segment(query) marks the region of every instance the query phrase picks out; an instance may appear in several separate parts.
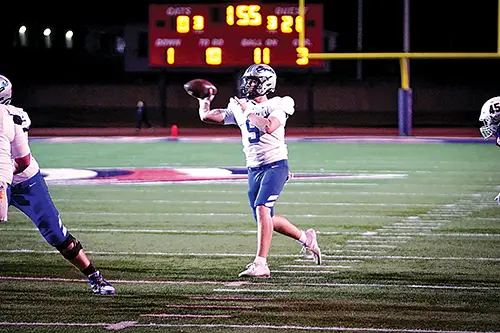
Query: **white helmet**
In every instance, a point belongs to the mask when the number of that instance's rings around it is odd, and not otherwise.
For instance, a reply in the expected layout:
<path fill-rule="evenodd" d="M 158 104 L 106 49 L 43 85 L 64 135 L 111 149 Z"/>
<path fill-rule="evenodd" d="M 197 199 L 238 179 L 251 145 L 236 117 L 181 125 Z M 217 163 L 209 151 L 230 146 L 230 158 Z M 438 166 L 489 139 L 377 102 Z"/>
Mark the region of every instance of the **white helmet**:
<path fill-rule="evenodd" d="M 500 96 L 489 99 L 482 105 L 480 116 L 478 120 L 484 122 L 484 126 L 480 127 L 480 131 L 484 138 L 487 139 L 492 136 L 496 135 L 500 122 Z"/>
<path fill-rule="evenodd" d="M 241 97 L 244 97 L 252 99 L 259 96 L 263 96 L 275 91 L 277 78 L 276 74 L 272 67 L 268 65 L 262 64 L 253 64 L 245 71 L 241 79 L 240 92 L 241 90 Z"/>
<path fill-rule="evenodd" d="M 0 75 L 0 104 L 2 104 L 9 105 L 11 100 L 12 92 L 12 85 L 10 81 L 6 76 Z"/>

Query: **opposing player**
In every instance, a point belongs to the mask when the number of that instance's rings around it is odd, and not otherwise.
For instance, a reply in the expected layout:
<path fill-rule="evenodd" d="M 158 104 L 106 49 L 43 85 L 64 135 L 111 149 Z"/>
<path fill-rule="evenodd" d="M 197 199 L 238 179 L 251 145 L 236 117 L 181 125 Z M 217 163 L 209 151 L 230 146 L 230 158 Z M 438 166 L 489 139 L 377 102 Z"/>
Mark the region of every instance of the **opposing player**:
<path fill-rule="evenodd" d="M 22 170 L 18 166 L 18 171 L 13 174 L 10 203 L 29 217 L 37 227 L 42 235 L 48 243 L 59 251 L 61 255 L 77 268 L 87 277 L 93 293 L 103 295 L 116 293 L 115 288 L 105 280 L 86 255 L 80 242 L 70 234 L 60 218 L 60 215 L 52 200 L 46 183 L 40 172 L 39 165 L 34 157 L 29 153 L 28 165 Z M 22 136 L 16 136 L 12 144 L 12 149 L 10 153 L 16 164 L 23 163 L 20 156 L 26 158 L 26 151 L 30 152 L 28 142 L 28 132 L 31 122 L 28 114 L 21 109 L 10 105 L 2 105 L 14 118 L 18 124 L 17 128 L 21 129 Z M 12 86 L 9 80 L 3 76 L 0 76 L 0 84 L 7 88 L 0 92 L 0 102 L 6 104 L 10 103 L 12 91 Z"/>
<path fill-rule="evenodd" d="M 299 229 L 284 217 L 274 213 L 274 206 L 280 195 L 289 175 L 288 156 L 288 150 L 285 141 L 285 127 L 287 118 L 294 113 L 294 101 L 290 96 L 268 98 L 267 95 L 275 91 L 277 77 L 275 71 L 269 65 L 259 64 L 250 66 L 243 74 L 240 88 L 242 100 L 236 97 L 230 99 L 227 108 L 210 109 L 214 95 L 199 100 L 199 115 L 201 120 L 208 123 L 239 126 L 241 131 L 243 148 L 246 158 L 246 165 L 248 169 L 248 198 L 254 217 L 257 222 L 257 238 L 258 250 L 255 258 L 239 276 L 244 277 L 259 277 L 266 278 L 270 277 L 270 271 L 267 264 L 267 259 L 271 245 L 273 230 L 297 240 L 313 255 L 317 264 L 321 264 L 321 253 L 317 243 L 316 231 L 312 229 L 304 231 Z"/>
<path fill-rule="evenodd" d="M 480 131 L 485 141 L 491 137 L 495 137 L 497 146 L 500 147 L 500 96 L 489 99 L 482 105 L 480 116 L 478 120 L 483 122 L 483 126 L 480 127 Z M 500 204 L 500 192 L 494 199 Z"/>

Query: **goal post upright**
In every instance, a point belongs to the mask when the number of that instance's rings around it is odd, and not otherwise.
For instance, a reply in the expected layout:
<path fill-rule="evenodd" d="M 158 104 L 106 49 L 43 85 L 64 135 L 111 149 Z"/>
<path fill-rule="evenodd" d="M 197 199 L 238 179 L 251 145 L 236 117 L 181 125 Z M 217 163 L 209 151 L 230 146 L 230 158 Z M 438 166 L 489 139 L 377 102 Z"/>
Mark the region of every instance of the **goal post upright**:
<path fill-rule="evenodd" d="M 399 120 L 398 124 L 399 130 L 399 134 L 403 136 L 407 135 L 411 135 L 411 128 L 400 128 L 405 127 L 405 121 L 411 123 L 412 112 L 411 94 L 402 94 L 401 91 L 411 91 L 409 79 L 409 68 L 407 60 L 412 59 L 500 59 L 500 0 L 497 0 L 497 45 L 496 52 L 378 52 L 330 53 L 308 53 L 308 59 L 337 60 L 383 59 L 388 60 L 397 58 L 400 62 L 400 70 L 401 84 L 398 95 L 398 113 L 405 112 L 405 114 L 399 114 Z M 306 31 L 305 8 L 305 0 L 299 0 L 299 15 L 304 23 L 304 27 L 299 33 L 299 47 L 304 47 Z"/>

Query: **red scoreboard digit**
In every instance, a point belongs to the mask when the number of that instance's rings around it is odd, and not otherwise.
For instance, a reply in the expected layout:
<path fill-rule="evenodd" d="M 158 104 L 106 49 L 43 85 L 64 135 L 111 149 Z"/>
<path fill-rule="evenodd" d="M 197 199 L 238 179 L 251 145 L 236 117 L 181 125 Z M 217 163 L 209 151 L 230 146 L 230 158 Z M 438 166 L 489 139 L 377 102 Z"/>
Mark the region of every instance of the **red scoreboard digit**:
<path fill-rule="evenodd" d="M 226 4 L 184 5 L 151 4 L 149 8 L 149 66 L 169 68 L 245 67 L 253 63 L 262 63 L 277 67 L 297 68 L 306 67 L 322 67 L 322 60 L 309 60 L 306 54 L 323 52 L 323 7 L 319 4 L 308 4 L 305 8 L 305 20 L 300 19 L 298 5 L 294 4 L 224 3 Z M 305 44 L 303 48 L 299 47 L 299 33 L 305 28 Z"/>

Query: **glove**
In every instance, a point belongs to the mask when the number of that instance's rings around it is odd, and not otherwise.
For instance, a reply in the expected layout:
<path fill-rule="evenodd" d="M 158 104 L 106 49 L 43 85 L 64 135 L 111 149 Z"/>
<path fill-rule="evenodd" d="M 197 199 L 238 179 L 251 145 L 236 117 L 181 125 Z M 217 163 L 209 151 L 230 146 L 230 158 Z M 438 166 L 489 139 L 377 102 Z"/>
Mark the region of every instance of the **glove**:
<path fill-rule="evenodd" d="M 493 199 L 498 202 L 499 206 L 500 204 L 500 193 Z"/>

